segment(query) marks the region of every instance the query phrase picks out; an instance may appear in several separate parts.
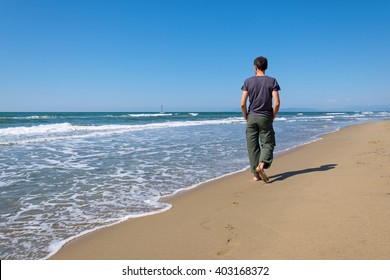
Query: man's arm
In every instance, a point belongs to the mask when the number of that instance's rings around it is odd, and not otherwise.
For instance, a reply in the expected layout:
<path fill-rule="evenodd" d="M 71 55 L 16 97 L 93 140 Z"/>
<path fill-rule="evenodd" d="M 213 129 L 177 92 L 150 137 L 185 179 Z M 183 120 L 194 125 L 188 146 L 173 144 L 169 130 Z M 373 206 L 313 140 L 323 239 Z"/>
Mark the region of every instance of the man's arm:
<path fill-rule="evenodd" d="M 241 104 L 241 108 L 244 119 L 247 120 L 248 118 L 247 113 L 247 109 L 246 105 L 248 96 L 248 91 L 243 91 L 242 93 Z"/>
<path fill-rule="evenodd" d="M 280 107 L 280 99 L 278 91 L 273 91 L 272 94 L 274 106 L 273 107 L 273 119 L 275 119 Z"/>

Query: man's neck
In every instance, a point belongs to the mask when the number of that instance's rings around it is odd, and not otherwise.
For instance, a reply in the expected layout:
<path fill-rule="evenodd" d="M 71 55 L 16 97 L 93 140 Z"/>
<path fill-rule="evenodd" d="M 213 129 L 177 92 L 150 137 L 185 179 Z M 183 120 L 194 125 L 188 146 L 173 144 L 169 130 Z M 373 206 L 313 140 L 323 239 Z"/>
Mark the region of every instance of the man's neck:
<path fill-rule="evenodd" d="M 259 70 L 256 71 L 256 76 L 265 76 L 265 71 Z"/>

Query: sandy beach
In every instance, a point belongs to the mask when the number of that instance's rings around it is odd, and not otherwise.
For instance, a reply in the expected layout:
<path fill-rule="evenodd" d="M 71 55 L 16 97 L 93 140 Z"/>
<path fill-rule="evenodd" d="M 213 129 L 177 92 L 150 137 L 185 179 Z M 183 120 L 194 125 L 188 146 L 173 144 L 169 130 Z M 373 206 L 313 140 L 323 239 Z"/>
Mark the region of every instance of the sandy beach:
<path fill-rule="evenodd" d="M 270 178 L 270 183 L 254 182 L 249 170 L 213 181 L 169 199 L 173 207 L 164 213 L 134 219 L 87 234 L 68 243 L 50 259 L 276 259 L 301 259 L 305 260 L 350 259 L 354 260 L 379 259 L 390 259 L 390 121 L 354 125 L 324 136 L 320 140 L 278 156 L 267 173 Z"/>

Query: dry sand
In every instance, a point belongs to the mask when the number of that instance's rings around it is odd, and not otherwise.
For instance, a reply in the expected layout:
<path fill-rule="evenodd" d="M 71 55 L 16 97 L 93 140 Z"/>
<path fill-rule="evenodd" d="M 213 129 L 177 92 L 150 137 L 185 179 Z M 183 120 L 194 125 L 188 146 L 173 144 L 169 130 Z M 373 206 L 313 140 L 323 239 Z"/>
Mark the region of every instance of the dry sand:
<path fill-rule="evenodd" d="M 252 181 L 252 175 L 246 171 L 205 184 L 193 190 L 169 199 L 173 208 L 160 214 L 134 219 L 87 234 L 66 244 L 52 259 L 288 259 L 322 259 L 390 259 L 390 121 L 374 123 L 355 125 L 324 136 L 322 140 L 309 144 L 276 158 L 272 167 L 266 172 L 270 178 L 270 184 Z"/>

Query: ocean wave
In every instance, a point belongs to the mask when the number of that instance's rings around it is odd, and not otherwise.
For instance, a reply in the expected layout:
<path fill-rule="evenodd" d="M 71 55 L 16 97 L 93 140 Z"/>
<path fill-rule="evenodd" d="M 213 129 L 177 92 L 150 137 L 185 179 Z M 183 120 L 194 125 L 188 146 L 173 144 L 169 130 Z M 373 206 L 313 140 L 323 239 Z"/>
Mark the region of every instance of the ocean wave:
<path fill-rule="evenodd" d="M 329 115 L 327 116 L 304 116 L 294 117 L 297 119 L 303 119 L 312 120 L 327 119 L 331 119 L 336 117 L 334 116 Z"/>
<path fill-rule="evenodd" d="M 170 113 L 143 113 L 139 114 L 129 114 L 123 115 L 123 116 L 139 118 L 142 117 L 162 117 L 171 116 L 174 114 Z"/>
<path fill-rule="evenodd" d="M 338 112 L 333 112 L 331 113 L 326 113 L 326 115 L 330 115 L 330 116 L 334 115 L 338 116 L 339 115 L 345 115 L 348 113 Z"/>
<path fill-rule="evenodd" d="M 235 124 L 244 123 L 244 119 L 241 117 L 229 117 L 229 118 L 214 120 L 190 121 L 177 121 L 156 123 L 152 123 L 141 125 L 93 125 L 89 126 L 83 125 L 74 125 L 70 123 L 51 124 L 28 127 L 13 127 L 0 129 L 0 145 L 23 144 L 33 142 L 51 141 L 56 140 L 87 137 L 108 136 L 113 134 L 124 133 L 147 130 L 173 128 L 195 126 L 228 124 Z"/>
<path fill-rule="evenodd" d="M 9 120 L 28 120 L 45 119 L 53 119 L 58 118 L 58 116 L 40 115 L 35 115 L 31 116 L 0 116 L 0 119 Z"/>

